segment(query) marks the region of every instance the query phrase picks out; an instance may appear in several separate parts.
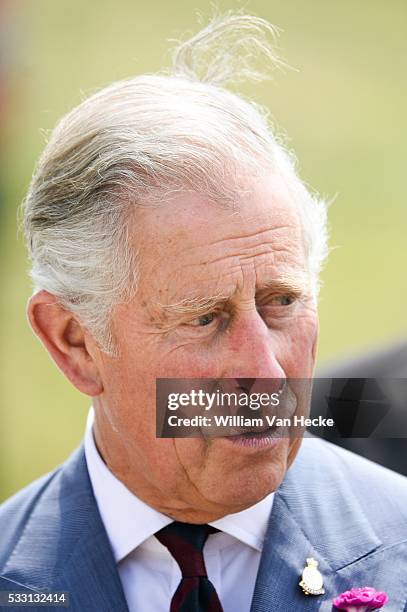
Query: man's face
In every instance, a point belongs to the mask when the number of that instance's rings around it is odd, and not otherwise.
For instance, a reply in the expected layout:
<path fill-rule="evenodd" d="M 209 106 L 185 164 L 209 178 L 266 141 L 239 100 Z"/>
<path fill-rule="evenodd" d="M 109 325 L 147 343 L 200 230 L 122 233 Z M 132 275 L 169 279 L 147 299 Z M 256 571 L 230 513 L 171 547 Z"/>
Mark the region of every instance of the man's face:
<path fill-rule="evenodd" d="M 276 439 L 254 444 L 236 443 L 227 438 L 156 439 L 155 386 L 157 378 L 298 378 L 312 376 L 317 334 L 317 314 L 308 283 L 301 227 L 295 206 L 283 181 L 273 176 L 256 183 L 234 210 L 209 203 L 203 195 L 187 193 L 176 196 L 172 202 L 156 207 L 137 210 L 134 239 L 140 254 L 140 278 L 138 293 L 131 302 L 117 306 L 113 314 L 113 332 L 119 352 L 119 357 L 108 357 L 101 352 L 97 357 L 104 388 L 103 394 L 94 399 L 96 418 L 95 432 L 98 445 L 109 467 L 137 495 L 164 513 L 193 522 L 199 522 L 240 510 L 254 504 L 279 486 L 299 447 L 299 440 Z"/>

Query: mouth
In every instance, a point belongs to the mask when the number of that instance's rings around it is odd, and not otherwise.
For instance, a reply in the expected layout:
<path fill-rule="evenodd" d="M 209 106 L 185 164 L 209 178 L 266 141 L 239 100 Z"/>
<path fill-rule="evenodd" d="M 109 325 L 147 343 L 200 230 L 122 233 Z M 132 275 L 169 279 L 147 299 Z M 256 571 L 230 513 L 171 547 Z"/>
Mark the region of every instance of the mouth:
<path fill-rule="evenodd" d="M 230 443 L 244 447 L 258 449 L 271 447 L 275 445 L 288 435 L 285 427 L 277 426 L 272 426 L 260 431 L 247 431 L 247 432 L 224 437 L 224 439 L 229 441 Z"/>

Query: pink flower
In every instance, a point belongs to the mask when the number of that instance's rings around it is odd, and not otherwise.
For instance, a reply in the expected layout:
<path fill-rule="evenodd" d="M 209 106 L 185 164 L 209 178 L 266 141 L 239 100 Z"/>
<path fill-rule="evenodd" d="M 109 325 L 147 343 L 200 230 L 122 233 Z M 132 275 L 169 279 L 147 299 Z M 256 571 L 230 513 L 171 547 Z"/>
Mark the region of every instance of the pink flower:
<path fill-rule="evenodd" d="M 377 591 L 371 587 L 365 587 L 361 588 L 354 588 L 344 592 L 334 599 L 332 603 L 337 609 L 344 610 L 348 612 L 366 612 L 370 610 L 377 610 L 386 604 L 389 599 L 386 593 Z"/>

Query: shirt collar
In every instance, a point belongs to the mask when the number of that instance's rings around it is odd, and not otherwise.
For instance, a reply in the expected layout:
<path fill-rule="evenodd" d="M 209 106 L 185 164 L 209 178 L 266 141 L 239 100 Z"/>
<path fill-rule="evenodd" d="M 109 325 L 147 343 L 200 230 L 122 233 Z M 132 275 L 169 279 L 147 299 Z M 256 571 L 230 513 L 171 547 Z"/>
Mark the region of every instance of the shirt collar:
<path fill-rule="evenodd" d="M 172 522 L 171 518 L 159 512 L 142 501 L 135 495 L 110 471 L 97 450 L 93 435 L 93 428 L 94 412 L 92 407 L 88 416 L 85 437 L 85 453 L 90 479 L 100 514 L 106 530 L 116 563 L 118 563 L 133 550 L 159 530 Z M 261 552 L 274 497 L 273 492 L 260 502 L 243 511 L 228 515 L 209 524 L 236 538 L 245 544 Z"/>
<path fill-rule="evenodd" d="M 256 504 L 238 513 L 231 514 L 224 517 L 211 523 L 209 523 L 221 531 L 227 533 L 260 552 L 262 551 L 264 539 L 266 534 L 274 497 L 274 493 L 272 493 Z"/>

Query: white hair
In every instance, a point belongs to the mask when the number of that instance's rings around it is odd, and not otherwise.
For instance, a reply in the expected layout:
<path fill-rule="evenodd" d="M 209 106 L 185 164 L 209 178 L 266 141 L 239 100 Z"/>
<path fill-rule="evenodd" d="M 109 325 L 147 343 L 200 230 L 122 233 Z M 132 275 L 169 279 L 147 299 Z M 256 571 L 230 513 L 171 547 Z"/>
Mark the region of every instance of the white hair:
<path fill-rule="evenodd" d="M 31 274 L 36 289 L 43 289 L 55 295 L 63 307 L 72 311 L 91 332 L 105 352 L 115 351 L 108 317 L 114 305 L 130 299 L 137 289 L 138 268 L 137 245 L 132 243 L 132 213 L 136 207 L 162 202 L 177 190 L 194 190 L 223 205 L 236 204 L 243 187 L 242 176 L 257 176 L 272 172 L 283 176 L 295 195 L 302 224 L 310 280 L 316 295 L 320 268 L 327 252 L 326 209 L 324 202 L 310 194 L 298 177 L 293 156 L 287 152 L 268 124 L 266 112 L 254 103 L 226 89 L 224 84 L 250 78 L 257 80 L 265 76 L 254 66 L 260 58 L 275 66 L 280 63 L 272 44 L 276 31 L 266 20 L 251 16 L 230 13 L 212 20 L 202 31 L 176 48 L 171 71 L 155 75 L 144 75 L 114 83 L 91 96 L 65 116 L 55 128 L 39 161 L 24 203 L 24 227 L 32 263 Z"/>

